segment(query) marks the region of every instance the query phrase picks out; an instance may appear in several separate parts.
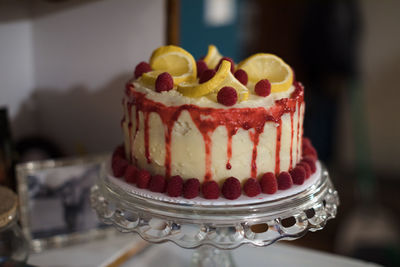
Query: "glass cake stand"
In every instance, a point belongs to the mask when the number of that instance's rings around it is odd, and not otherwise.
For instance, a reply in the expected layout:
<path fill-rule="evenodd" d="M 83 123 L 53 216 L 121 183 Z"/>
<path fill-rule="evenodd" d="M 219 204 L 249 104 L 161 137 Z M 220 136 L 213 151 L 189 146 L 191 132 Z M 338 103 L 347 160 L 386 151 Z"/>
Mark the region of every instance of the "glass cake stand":
<path fill-rule="evenodd" d="M 231 205 L 204 205 L 194 202 L 192 204 L 183 202 L 174 203 L 167 201 L 133 193 L 113 182 L 109 177 L 107 169 L 104 167 L 101 175 L 91 191 L 91 205 L 96 211 L 99 217 L 104 223 L 114 225 L 120 232 L 136 232 L 144 239 L 150 242 L 157 243 L 171 241 L 183 248 L 197 248 L 192 258 L 193 266 L 234 266 L 229 250 L 236 248 L 244 244 L 250 244 L 256 246 L 268 246 L 279 240 L 293 240 L 301 237 L 309 231 L 313 232 L 322 229 L 328 220 L 335 217 L 339 203 L 338 195 L 330 180 L 328 172 L 322 164 L 318 163 L 318 176 L 314 182 L 295 194 L 268 201 L 260 201 L 258 197 L 254 197 L 254 203 L 247 201 L 243 204 L 237 201 Z"/>

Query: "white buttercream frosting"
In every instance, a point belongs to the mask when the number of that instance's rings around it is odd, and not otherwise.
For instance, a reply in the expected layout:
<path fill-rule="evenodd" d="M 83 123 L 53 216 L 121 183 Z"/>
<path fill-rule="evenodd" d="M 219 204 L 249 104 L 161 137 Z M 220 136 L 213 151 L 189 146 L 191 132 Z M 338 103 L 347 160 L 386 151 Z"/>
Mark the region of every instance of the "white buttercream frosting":
<path fill-rule="evenodd" d="M 133 83 L 136 91 L 146 94 L 147 98 L 152 100 L 163 104 L 167 106 L 178 106 L 188 104 L 192 104 L 201 107 L 207 107 L 225 109 L 233 108 L 232 107 L 228 107 L 217 102 L 205 96 L 197 98 L 193 98 L 184 96 L 176 90 L 164 91 L 160 93 L 151 88 L 145 86 L 139 81 Z M 290 97 L 295 88 L 294 88 L 293 84 L 288 90 L 281 92 L 271 93 L 269 96 L 265 97 L 258 96 L 250 90 L 249 98 L 245 101 L 236 103 L 233 107 L 237 108 L 243 108 L 247 107 L 251 108 L 260 107 L 268 108 L 273 106 L 277 100 Z M 248 88 L 253 88 L 250 84 Z"/>

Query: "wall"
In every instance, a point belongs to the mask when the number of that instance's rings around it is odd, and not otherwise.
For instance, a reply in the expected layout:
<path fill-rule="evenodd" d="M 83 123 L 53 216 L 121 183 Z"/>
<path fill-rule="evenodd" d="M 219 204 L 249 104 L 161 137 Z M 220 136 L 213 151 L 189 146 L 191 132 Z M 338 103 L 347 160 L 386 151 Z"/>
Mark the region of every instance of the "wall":
<path fill-rule="evenodd" d="M 8 107 L 10 116 L 15 117 L 20 107 L 32 92 L 34 85 L 32 47 L 32 25 L 30 15 L 28 9 L 28 3 L 25 1 L 0 1 L 0 106 L 4 106 Z M 35 126 L 30 116 L 26 116 L 23 121 L 25 129 L 32 131 Z M 27 109 L 31 109 L 33 105 L 28 105 Z"/>
<path fill-rule="evenodd" d="M 400 175 L 400 166 L 397 159 L 400 158 L 400 127 L 399 110 L 400 88 L 399 84 L 400 66 L 400 36 L 399 31 L 400 21 L 400 17 L 398 13 L 400 9 L 400 1 L 377 1 L 369 0 L 363 3 L 363 12 L 365 19 L 364 44 L 362 48 L 362 55 L 363 75 L 366 97 L 367 115 L 370 123 L 368 130 L 371 140 L 371 154 L 375 169 L 381 170 L 391 170 Z"/>
<path fill-rule="evenodd" d="M 367 134 L 367 145 L 370 149 L 365 149 L 372 162 L 372 168 L 376 171 L 400 178 L 400 166 L 397 161 L 400 156 L 400 121 L 398 117 L 399 111 L 398 99 L 400 99 L 399 81 L 400 61 L 400 37 L 399 32 L 400 18 L 398 14 L 400 7 L 400 2 L 395 0 L 387 1 L 380 1 L 369 0 L 360 2 L 362 23 L 360 46 L 361 85 L 365 118 Z M 349 98 L 347 93 L 343 99 L 344 110 L 341 120 L 345 125 L 338 143 L 339 156 L 346 165 L 354 161 L 354 153 L 353 144 L 355 139 L 360 138 L 356 133 L 350 113 Z"/>
<path fill-rule="evenodd" d="M 36 84 L 36 98 L 40 106 L 38 123 L 42 132 L 49 137 L 57 137 L 58 141 L 68 153 L 100 152 L 110 150 L 122 140 L 119 123 L 122 117 L 120 104 L 125 83 L 131 76 L 135 65 L 142 60 L 148 60 L 153 49 L 163 44 L 164 40 L 164 5 L 162 1 L 103 0 L 90 2 L 69 7 L 51 5 L 41 2 L 34 7 L 34 20 L 33 24 L 34 36 L 33 42 L 34 52 L 34 64 Z"/>
<path fill-rule="evenodd" d="M 197 59 L 203 56 L 207 53 L 208 45 L 213 43 L 217 47 L 222 55 L 230 57 L 239 62 L 242 58 L 240 38 L 238 10 L 240 5 L 238 0 L 199 0 L 195 1 L 189 0 L 180 0 L 180 45 L 191 53 Z"/>
<path fill-rule="evenodd" d="M 17 138 L 35 132 L 53 140 L 68 154 L 96 153 L 110 150 L 122 140 L 119 124 L 121 117 L 121 108 L 120 103 L 125 82 L 131 77 L 134 67 L 140 60 L 148 60 L 153 48 L 164 44 L 165 26 L 164 1 L 153 0 L 147 1 L 133 0 L 69 1 L 53 1 L 33 0 L 19 5 L 15 13 L 20 10 L 26 15 L 23 23 L 15 19 L 11 20 L 10 24 L 2 22 L 0 26 L 1 42 L 0 55 L 9 56 L 2 61 L 0 75 L 6 76 L 5 80 L 0 79 L 1 88 L 7 88 L 7 93 L 2 89 L 0 104 L 9 103 L 11 111 L 14 134 Z M 26 126 L 27 118 L 36 128 L 31 132 Z M 7 40 L 7 48 L 2 44 Z"/>

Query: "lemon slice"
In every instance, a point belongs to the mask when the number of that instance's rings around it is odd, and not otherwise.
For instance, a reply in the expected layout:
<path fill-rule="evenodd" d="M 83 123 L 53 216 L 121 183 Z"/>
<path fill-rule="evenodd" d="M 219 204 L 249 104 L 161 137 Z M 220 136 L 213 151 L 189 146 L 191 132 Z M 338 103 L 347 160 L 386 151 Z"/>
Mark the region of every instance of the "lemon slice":
<path fill-rule="evenodd" d="M 207 54 L 203 59 L 207 65 L 210 69 L 214 69 L 218 64 L 222 56 L 215 45 L 209 45 Z"/>
<path fill-rule="evenodd" d="M 293 82 L 293 76 L 292 69 L 280 58 L 275 55 L 271 54 L 263 53 L 258 53 L 246 59 L 238 64 L 237 68 L 242 69 L 246 71 L 248 75 L 249 81 L 254 84 L 263 79 L 268 79 L 271 84 L 271 92 L 280 92 L 288 90 L 291 86 Z"/>
<path fill-rule="evenodd" d="M 229 61 L 223 60 L 219 68 L 214 77 L 206 82 L 201 84 L 193 83 L 183 83 L 179 84 L 177 90 L 186 96 L 191 97 L 197 97 L 206 96 L 215 101 L 217 92 L 224 86 L 230 86 L 236 89 L 240 100 L 243 101 L 247 99 L 249 94 L 248 88 L 239 82 L 230 71 L 231 64 Z"/>
<path fill-rule="evenodd" d="M 183 82 L 188 82 L 196 80 L 197 71 L 196 64 L 195 60 L 191 54 L 182 48 L 172 45 L 160 47 L 154 51 L 150 59 L 150 65 L 154 71 L 167 72 L 173 77 L 174 83 L 176 85 Z"/>
<path fill-rule="evenodd" d="M 140 78 L 141 83 L 146 86 L 151 87 L 155 86 L 156 81 L 158 77 L 164 71 L 151 71 L 146 73 L 145 74 L 144 72 Z M 175 85 L 179 83 L 179 78 L 175 78 L 173 75 L 172 77 Z M 192 81 L 192 80 L 193 79 L 189 80 Z"/>

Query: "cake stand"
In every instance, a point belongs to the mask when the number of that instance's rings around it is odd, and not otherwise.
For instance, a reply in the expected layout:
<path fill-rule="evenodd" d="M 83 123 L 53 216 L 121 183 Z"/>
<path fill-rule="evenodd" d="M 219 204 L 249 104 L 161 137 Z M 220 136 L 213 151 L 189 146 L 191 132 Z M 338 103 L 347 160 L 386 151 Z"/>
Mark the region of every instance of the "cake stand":
<path fill-rule="evenodd" d="M 154 194 L 147 191 L 148 195 L 135 191 L 133 186 L 122 186 L 109 175 L 109 169 L 104 165 L 102 173 L 97 182 L 92 188 L 91 195 L 91 204 L 102 222 L 113 225 L 121 232 L 136 232 L 144 239 L 153 243 L 171 241 L 183 248 L 198 248 L 193 255 L 192 262 L 194 266 L 234 266 L 229 250 L 236 248 L 244 244 L 250 244 L 256 246 L 267 246 L 279 240 L 293 240 L 301 237 L 309 231 L 313 232 L 322 229 L 328 220 L 335 217 L 339 203 L 338 195 L 331 182 L 326 168 L 318 162 L 317 167 L 317 172 L 301 186 L 297 186 L 291 191 L 285 190 L 271 196 L 248 198 L 244 196 L 240 200 L 214 203 L 206 200 L 186 200 L 182 198 L 172 202 L 170 197 Z"/>

